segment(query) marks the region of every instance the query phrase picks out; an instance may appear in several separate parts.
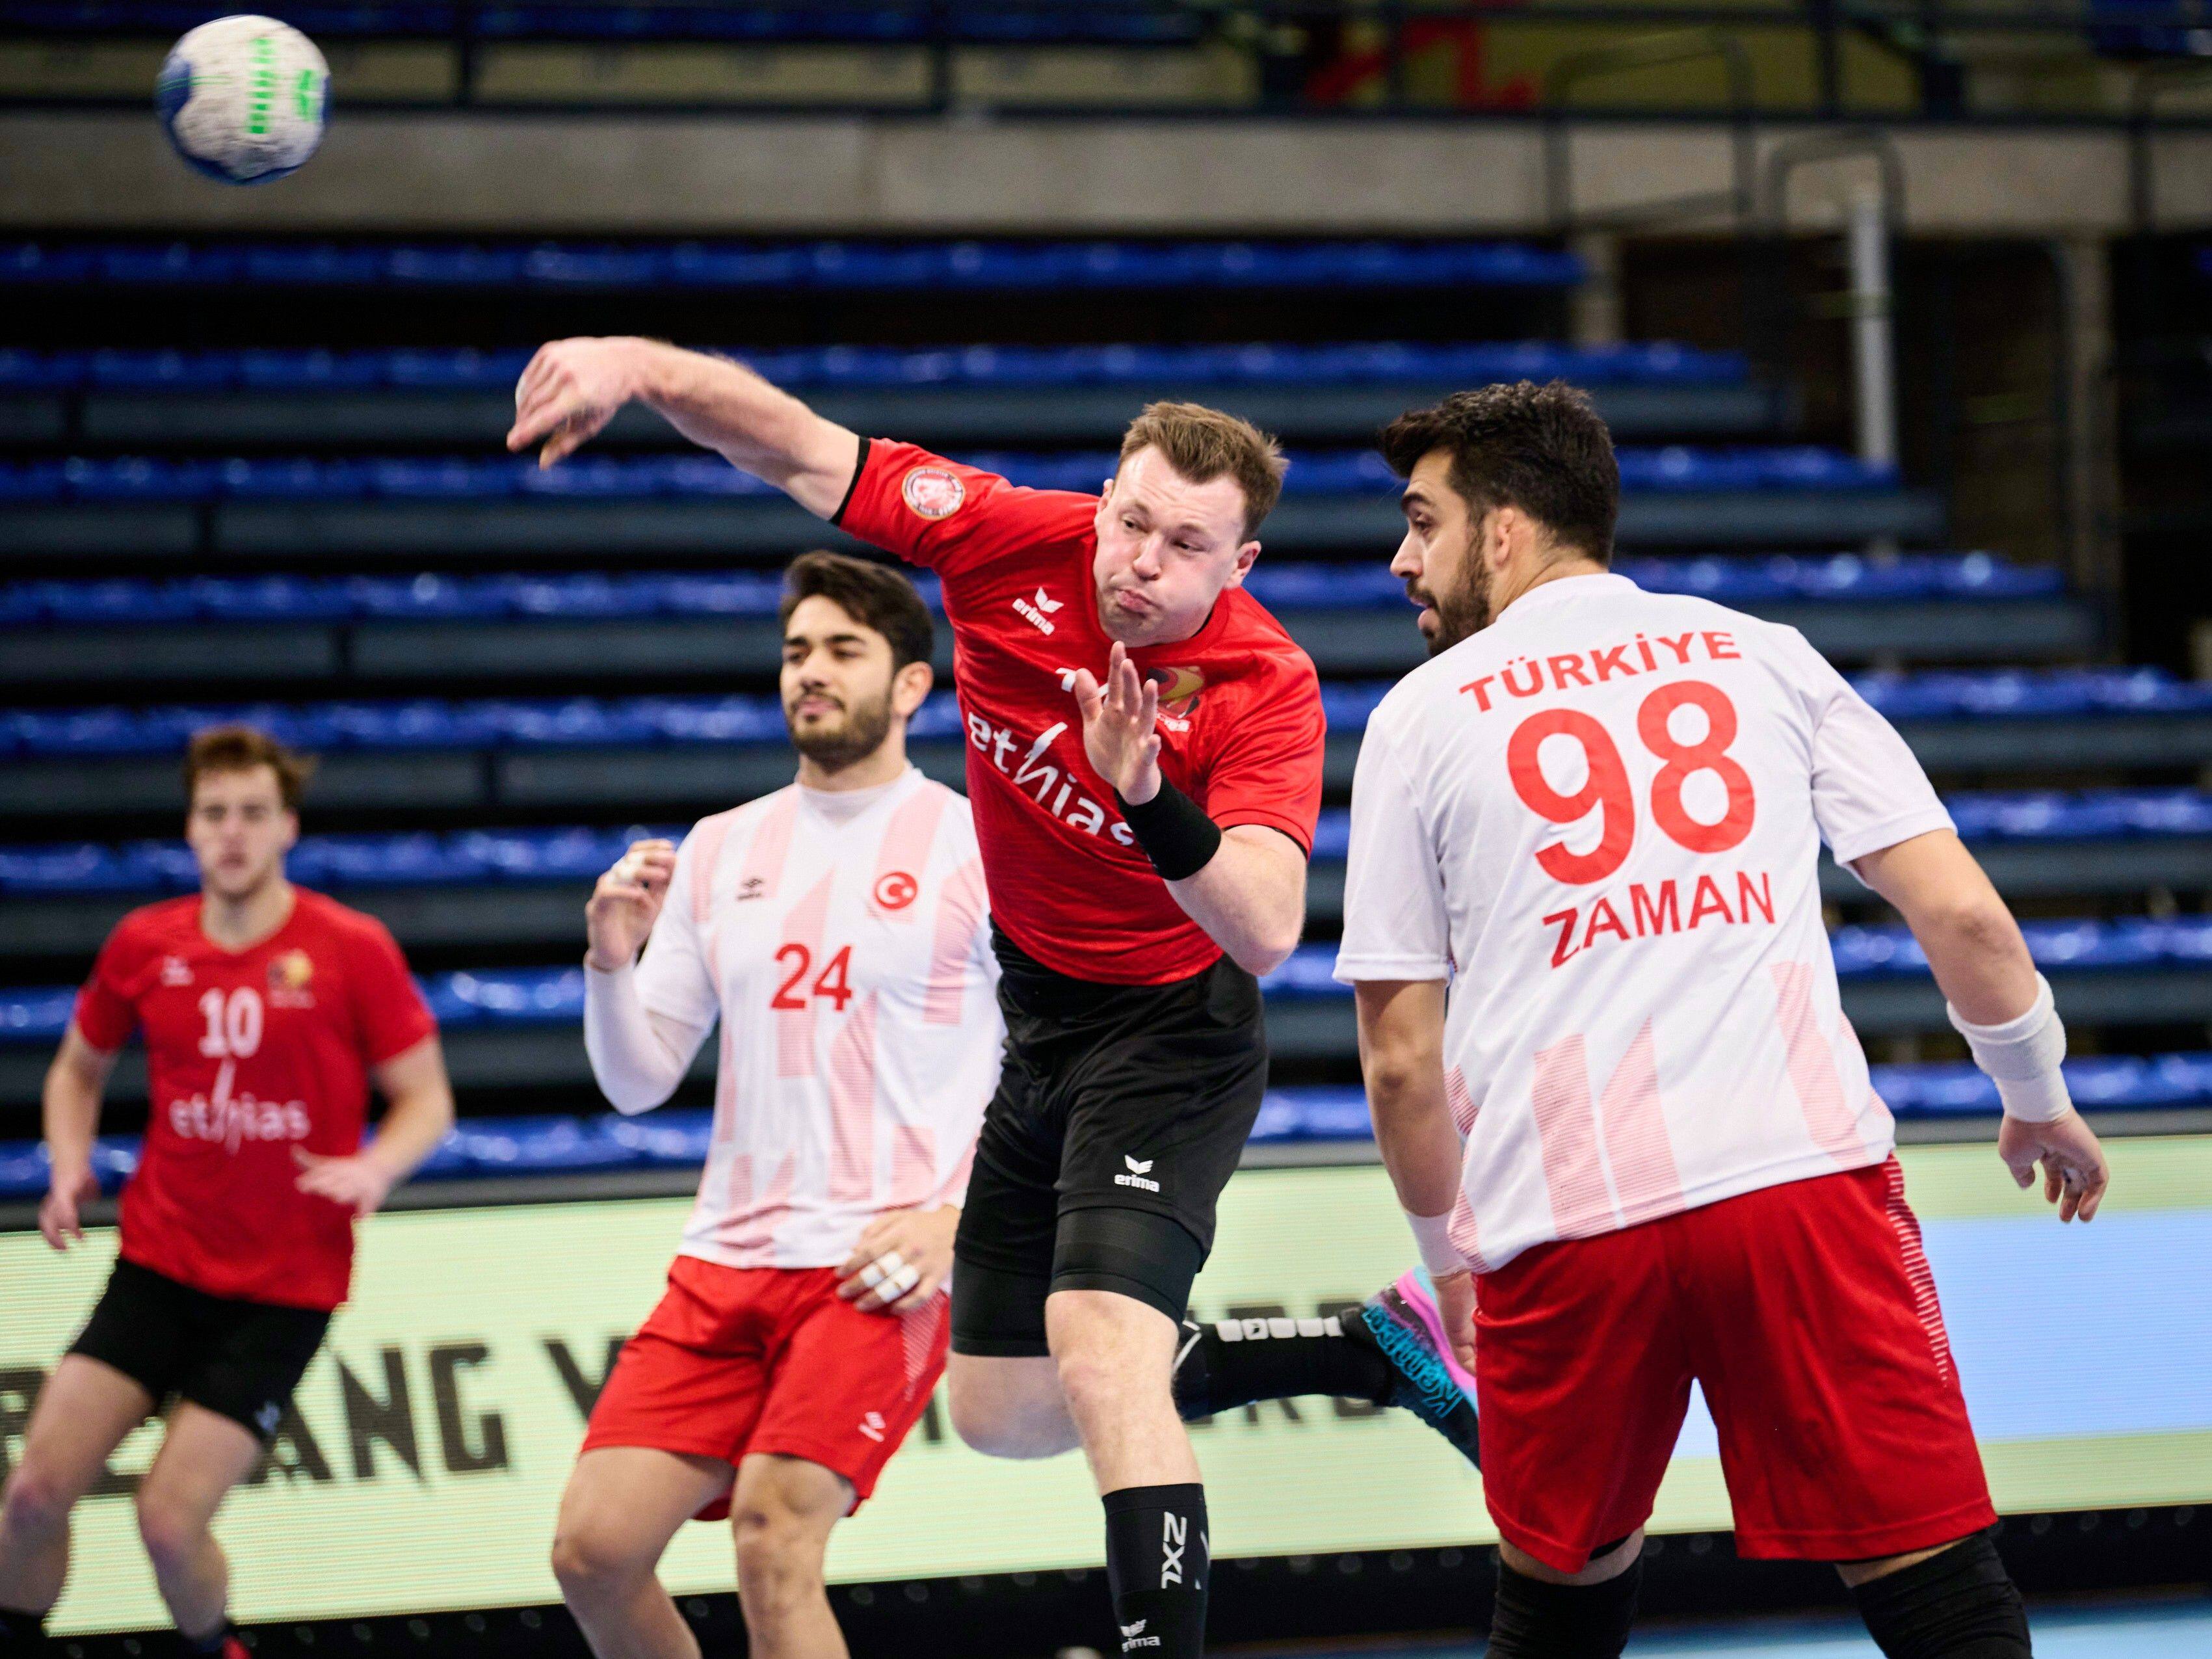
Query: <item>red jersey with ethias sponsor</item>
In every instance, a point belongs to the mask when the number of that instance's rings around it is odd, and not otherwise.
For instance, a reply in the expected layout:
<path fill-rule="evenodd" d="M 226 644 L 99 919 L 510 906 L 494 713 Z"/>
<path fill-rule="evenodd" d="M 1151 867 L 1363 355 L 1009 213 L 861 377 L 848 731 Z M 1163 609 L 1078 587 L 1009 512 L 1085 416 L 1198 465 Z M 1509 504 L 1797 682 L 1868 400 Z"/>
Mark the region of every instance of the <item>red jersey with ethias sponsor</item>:
<path fill-rule="evenodd" d="M 354 1241 L 352 1214 L 332 1200 L 300 1192 L 295 1148 L 331 1157 L 353 1154 L 362 1141 L 370 1070 L 433 1035 L 436 1025 L 391 934 L 374 919 L 296 886 L 292 915 L 270 937 L 241 951 L 228 951 L 203 933 L 197 894 L 142 908 L 122 919 L 110 936 L 75 1005 L 74 1023 L 92 1047 L 112 1053 L 137 1028 L 144 1030 L 150 1112 L 139 1164 L 120 1200 L 122 1257 L 212 1295 L 313 1309 L 335 1309 L 347 1296 Z"/>
<path fill-rule="evenodd" d="M 1103 678 L 1112 642 L 1098 622 L 1093 572 L 1097 496 L 1028 489 L 907 444 L 868 441 L 838 523 L 848 532 L 939 574 L 955 637 L 957 690 L 968 740 L 968 787 L 997 926 L 1039 963 L 1079 980 L 1121 984 L 1164 984 L 1206 970 L 1222 952 L 1176 902 L 1120 815 L 1113 791 L 1090 766 L 1072 684 L 1079 668 Z M 1252 823 L 1280 830 L 1310 852 L 1321 795 L 1325 723 L 1313 664 L 1259 602 L 1237 587 L 1224 592 L 1197 635 L 1132 652 L 1137 668 L 1161 685 L 1162 773 L 1224 828 Z"/>
<path fill-rule="evenodd" d="M 1556 579 L 1518 598 L 1489 626 L 1409 674 L 1380 704 L 1365 732 L 1355 780 L 1340 979 L 1450 980 L 1444 1048 L 1447 1090 L 1465 1146 L 1462 1197 L 1451 1231 L 1463 1250 L 1493 1269 L 1534 1243 L 1601 1234 L 1762 1188 L 1882 1162 L 1894 1130 L 1841 1004 L 1817 883 L 1821 840 L 1842 865 L 1952 823 L 1904 739 L 1797 633 L 1695 598 L 1646 593 L 1620 575 Z"/>

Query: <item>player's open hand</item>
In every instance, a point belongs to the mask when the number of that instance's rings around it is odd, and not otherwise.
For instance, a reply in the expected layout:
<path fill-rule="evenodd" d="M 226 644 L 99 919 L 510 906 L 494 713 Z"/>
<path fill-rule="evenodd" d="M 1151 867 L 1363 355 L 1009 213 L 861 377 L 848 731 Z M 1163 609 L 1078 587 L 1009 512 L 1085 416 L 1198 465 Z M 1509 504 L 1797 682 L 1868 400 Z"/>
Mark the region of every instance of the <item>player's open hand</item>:
<path fill-rule="evenodd" d="M 2077 1112 L 2072 1110 L 2051 1122 L 2025 1121 L 2008 1116 L 2003 1118 L 1998 1141 L 1999 1154 L 2022 1189 L 2033 1185 L 2038 1160 L 2043 1164 L 2045 1200 L 2057 1205 L 2061 1222 L 2093 1220 L 2109 1182 L 2109 1167 L 2097 1137 Z"/>
<path fill-rule="evenodd" d="M 961 1211 L 946 1205 L 932 1210 L 895 1210 L 876 1217 L 863 1231 L 856 1249 L 840 1268 L 839 1296 L 865 1311 L 902 1313 L 921 1307 L 942 1287 L 951 1268 L 954 1238 Z"/>
<path fill-rule="evenodd" d="M 1157 730 L 1159 687 L 1146 681 L 1129 659 L 1126 647 L 1117 641 L 1112 647 L 1103 686 L 1087 670 L 1077 671 L 1071 685 L 1082 715 L 1086 753 L 1095 770 L 1125 801 L 1136 805 L 1150 800 L 1158 793 L 1162 781 L 1157 760 L 1162 743 Z"/>
<path fill-rule="evenodd" d="M 1473 1273 L 1461 1271 L 1432 1280 L 1441 1322 L 1456 1362 L 1470 1375 L 1475 1369 L 1475 1335 L 1474 1320 L 1477 1303 Z"/>
<path fill-rule="evenodd" d="M 662 908 L 675 869 L 676 846 L 669 840 L 656 838 L 633 842 L 622 859 L 600 878 L 586 906 L 587 963 L 602 972 L 616 972 L 635 961 Z"/>
<path fill-rule="evenodd" d="M 300 1192 L 325 1198 L 351 1211 L 356 1217 L 368 1217 L 382 1206 L 394 1185 L 393 1176 L 374 1159 L 361 1154 L 340 1157 L 314 1154 L 295 1146 L 293 1158 L 303 1171 L 295 1183 Z"/>
<path fill-rule="evenodd" d="M 71 1240 L 82 1242 L 84 1236 L 81 1218 L 81 1206 L 99 1196 L 98 1179 L 88 1165 L 71 1170 L 57 1169 L 39 1211 L 39 1229 L 51 1248 L 65 1252 Z"/>
<path fill-rule="evenodd" d="M 505 441 L 509 452 L 519 453 L 538 444 L 540 467 L 549 467 L 574 452 L 600 431 L 636 392 L 629 339 L 580 337 L 552 342 L 538 349 L 516 385 L 516 419 Z"/>

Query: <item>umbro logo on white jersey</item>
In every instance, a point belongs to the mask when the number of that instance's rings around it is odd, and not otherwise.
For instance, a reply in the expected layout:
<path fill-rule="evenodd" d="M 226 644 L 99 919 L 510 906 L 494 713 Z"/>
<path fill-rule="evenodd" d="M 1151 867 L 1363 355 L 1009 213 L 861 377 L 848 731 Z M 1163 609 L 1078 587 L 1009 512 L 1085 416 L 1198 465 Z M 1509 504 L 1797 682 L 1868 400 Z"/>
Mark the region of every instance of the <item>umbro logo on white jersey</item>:
<path fill-rule="evenodd" d="M 1125 1154 L 1126 1173 L 1117 1173 L 1114 1177 L 1115 1184 L 1158 1194 L 1162 1188 L 1158 1182 L 1146 1178 L 1153 1167 L 1153 1160 L 1139 1160 Z"/>
<path fill-rule="evenodd" d="M 1056 631 L 1055 624 L 1049 619 L 1051 615 L 1064 607 L 1064 603 L 1051 599 L 1041 585 L 1035 592 L 1034 602 L 1017 596 L 1012 602 L 1012 608 L 1034 627 L 1048 636 Z"/>
<path fill-rule="evenodd" d="M 1122 1638 L 1121 1650 L 1125 1654 L 1139 1648 L 1157 1648 L 1162 1645 L 1162 1639 L 1158 1635 L 1146 1636 L 1143 1634 L 1148 1620 L 1139 1620 L 1133 1623 L 1119 1626 Z"/>

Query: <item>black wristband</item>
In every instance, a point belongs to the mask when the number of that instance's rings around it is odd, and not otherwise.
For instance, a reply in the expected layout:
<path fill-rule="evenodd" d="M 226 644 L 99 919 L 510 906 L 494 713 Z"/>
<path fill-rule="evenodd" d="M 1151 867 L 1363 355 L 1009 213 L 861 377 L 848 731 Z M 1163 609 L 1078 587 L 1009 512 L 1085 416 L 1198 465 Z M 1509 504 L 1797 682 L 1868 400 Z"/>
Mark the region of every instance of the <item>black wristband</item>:
<path fill-rule="evenodd" d="M 1148 802 L 1135 805 L 1116 795 L 1116 799 L 1138 844 L 1165 881 L 1179 881 L 1196 874 L 1213 858 L 1222 842 L 1222 831 L 1196 803 L 1164 777 L 1158 793 Z"/>

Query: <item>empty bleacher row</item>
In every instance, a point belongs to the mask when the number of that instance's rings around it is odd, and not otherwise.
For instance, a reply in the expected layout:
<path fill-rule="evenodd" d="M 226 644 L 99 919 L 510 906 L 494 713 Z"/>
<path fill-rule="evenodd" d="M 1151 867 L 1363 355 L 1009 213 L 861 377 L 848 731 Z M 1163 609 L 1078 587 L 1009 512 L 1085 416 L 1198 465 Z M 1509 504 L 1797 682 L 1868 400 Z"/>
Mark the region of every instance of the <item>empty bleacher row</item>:
<path fill-rule="evenodd" d="M 295 872 L 386 919 L 440 1000 L 466 1113 L 583 1113 L 594 1103 L 576 1035 L 574 963 L 583 891 L 638 824 L 673 825 L 788 781 L 792 764 L 775 700 L 776 565 L 805 546 L 855 544 L 632 410 L 582 457 L 547 474 L 501 452 L 514 379 L 534 342 L 556 333 L 641 332 L 757 343 L 738 354 L 847 424 L 982 460 L 1025 483 L 1095 490 L 1123 423 L 1151 396 L 1192 396 L 1279 430 L 1295 461 L 1252 584 L 1322 668 L 1332 732 L 1305 950 L 1269 987 L 1286 1133 L 1358 1131 L 1350 1005 L 1325 974 L 1341 901 L 1345 796 L 1367 714 L 1423 649 L 1388 559 L 1401 532 L 1395 480 L 1364 446 L 1382 420 L 1464 384 L 1557 375 L 1589 386 L 1622 439 L 1624 572 L 1800 627 L 1891 714 L 1936 775 L 1978 854 L 2033 918 L 2037 950 L 2068 1007 L 2085 1084 L 2147 1109 L 2203 1103 L 2194 1067 L 2212 994 L 2212 938 L 2197 913 L 2212 883 L 2212 688 L 2112 663 L 2103 604 L 2000 556 L 1945 553 L 1942 494 L 1826 447 L 1800 427 L 1798 398 L 1726 349 L 1556 344 L 1571 255 L 1474 243 L 1126 242 L 23 245 L 0 250 L 0 277 L 52 302 L 54 330 L 0 343 L 0 539 L 21 555 L 0 573 L 0 1138 L 27 1129 L 34 1073 L 88 951 L 124 908 L 191 883 L 176 822 L 175 753 L 195 725 L 245 713 L 321 755 Z M 1934 990 L 1863 888 L 1824 869 L 1851 1011 L 1881 1060 L 1955 1054 Z M 916 762 L 957 783 L 964 745 L 948 696 L 915 723 Z M 1942 1069 L 1893 1073 L 1893 1099 L 1988 1108 Z M 622 1151 L 605 1122 L 564 1116 L 544 1145 L 593 1159 Z M 191 321 L 167 335 L 113 300 L 128 296 Z M 492 1168 L 530 1136 L 477 1124 Z"/>

